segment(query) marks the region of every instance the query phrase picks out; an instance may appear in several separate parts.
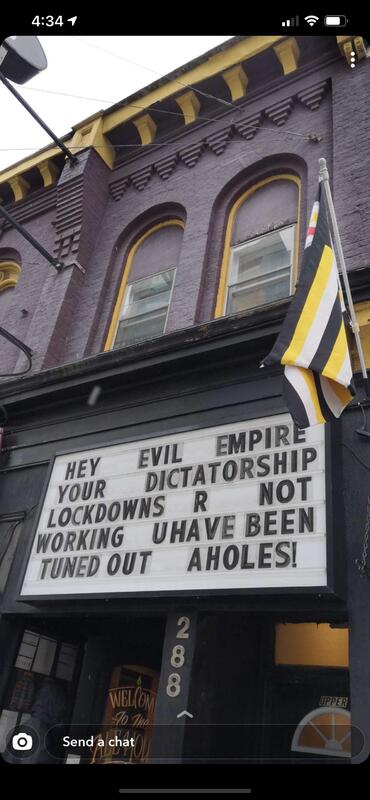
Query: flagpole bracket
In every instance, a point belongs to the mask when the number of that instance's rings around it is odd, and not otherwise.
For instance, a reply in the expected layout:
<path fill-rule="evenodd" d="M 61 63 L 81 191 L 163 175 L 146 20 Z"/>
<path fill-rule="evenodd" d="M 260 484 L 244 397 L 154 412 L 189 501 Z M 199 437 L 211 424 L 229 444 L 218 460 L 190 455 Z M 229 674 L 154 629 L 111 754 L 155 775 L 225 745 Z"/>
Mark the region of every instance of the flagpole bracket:
<path fill-rule="evenodd" d="M 351 328 L 354 333 L 359 333 L 360 331 L 360 327 L 357 321 L 355 322 L 351 320 L 350 319 L 350 324 Z"/>
<path fill-rule="evenodd" d="M 367 427 L 367 420 L 365 412 L 363 405 L 361 401 L 358 402 L 358 407 L 359 407 L 362 413 L 363 419 L 363 425 L 360 429 L 356 429 L 356 433 L 361 436 L 365 437 L 370 438 L 370 432 Z"/>
<path fill-rule="evenodd" d="M 324 181 L 329 181 L 329 173 L 327 168 L 326 159 L 324 158 L 319 158 L 319 177 Z"/>

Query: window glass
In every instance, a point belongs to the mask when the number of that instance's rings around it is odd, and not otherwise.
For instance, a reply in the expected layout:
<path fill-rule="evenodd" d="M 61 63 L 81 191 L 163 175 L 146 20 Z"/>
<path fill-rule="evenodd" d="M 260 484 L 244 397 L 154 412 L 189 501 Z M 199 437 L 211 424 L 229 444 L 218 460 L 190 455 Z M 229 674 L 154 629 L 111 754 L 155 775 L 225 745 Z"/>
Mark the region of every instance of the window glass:
<path fill-rule="evenodd" d="M 165 328 L 170 297 L 173 284 L 175 269 L 170 269 L 135 282 L 128 286 L 119 322 L 114 347 L 121 347 L 159 336 L 164 332 Z"/>
<path fill-rule="evenodd" d="M 291 274 L 293 262 L 294 238 L 295 225 L 292 225 L 257 238 L 233 248 L 232 253 L 226 309 L 227 315 L 268 303 L 289 296 L 291 289 Z"/>
<path fill-rule="evenodd" d="M 62 716 L 67 714 L 68 688 L 72 681 L 77 663 L 78 648 L 74 643 L 51 637 L 30 629 L 25 629 L 17 653 L 4 700 L 4 706 L 0 713 L 0 753 L 5 753 L 7 737 L 12 728 L 24 722 L 33 726 L 40 732 L 38 725 L 40 720 L 47 721 L 47 729 L 66 720 Z M 60 713 L 61 718 L 53 716 Z"/>
<path fill-rule="evenodd" d="M 336 667 L 348 667 L 349 657 L 348 628 L 342 627 L 335 628 L 326 623 L 290 623 L 284 624 L 278 623 L 275 630 L 275 664 Z"/>

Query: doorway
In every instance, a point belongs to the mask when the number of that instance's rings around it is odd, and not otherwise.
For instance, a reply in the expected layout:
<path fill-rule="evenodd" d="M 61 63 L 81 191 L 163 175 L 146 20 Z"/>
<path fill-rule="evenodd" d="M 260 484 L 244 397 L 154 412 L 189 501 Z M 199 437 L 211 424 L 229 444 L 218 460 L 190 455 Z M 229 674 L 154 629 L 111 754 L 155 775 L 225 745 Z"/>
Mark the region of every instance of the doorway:
<path fill-rule="evenodd" d="M 275 625 L 274 661 L 266 686 L 265 730 L 263 746 L 264 760 L 284 763 L 340 761 L 344 763 L 351 755 L 350 698 L 349 680 L 348 629 L 345 623 L 339 624 L 305 622 L 301 623 L 279 623 Z"/>
<path fill-rule="evenodd" d="M 74 736 L 83 728 L 92 735 L 93 741 L 79 754 L 84 763 L 98 764 L 127 763 L 146 763 L 149 757 L 151 736 L 162 656 L 165 626 L 165 618 L 128 618 L 120 617 L 90 621 L 71 729 Z M 132 739 L 135 745 L 124 745 Z M 117 746 L 112 740 L 118 741 Z"/>

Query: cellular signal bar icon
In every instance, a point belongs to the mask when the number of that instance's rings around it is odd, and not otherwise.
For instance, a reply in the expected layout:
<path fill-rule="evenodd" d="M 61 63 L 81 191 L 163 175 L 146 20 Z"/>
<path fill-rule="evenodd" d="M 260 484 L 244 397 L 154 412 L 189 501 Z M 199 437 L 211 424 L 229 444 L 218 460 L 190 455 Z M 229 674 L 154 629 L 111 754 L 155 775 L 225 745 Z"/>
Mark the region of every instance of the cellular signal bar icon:
<path fill-rule="evenodd" d="M 292 27 L 299 26 L 299 16 L 296 16 L 286 20 L 282 21 L 282 27 Z"/>

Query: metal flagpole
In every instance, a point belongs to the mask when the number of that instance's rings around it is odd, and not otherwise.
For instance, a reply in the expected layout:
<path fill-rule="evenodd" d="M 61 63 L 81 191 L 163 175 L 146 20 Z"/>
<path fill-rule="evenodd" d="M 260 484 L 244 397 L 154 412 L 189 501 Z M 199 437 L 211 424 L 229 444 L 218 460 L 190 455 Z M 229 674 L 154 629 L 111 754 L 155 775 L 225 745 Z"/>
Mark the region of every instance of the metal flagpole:
<path fill-rule="evenodd" d="M 332 228 L 334 243 L 338 256 L 344 283 L 353 333 L 355 338 L 359 359 L 367 396 L 370 397 L 370 390 L 365 360 L 359 333 L 359 326 L 357 321 L 351 293 L 345 261 L 332 197 L 329 181 L 329 175 L 325 158 L 319 158 L 319 174 L 325 194 L 329 216 Z"/>

